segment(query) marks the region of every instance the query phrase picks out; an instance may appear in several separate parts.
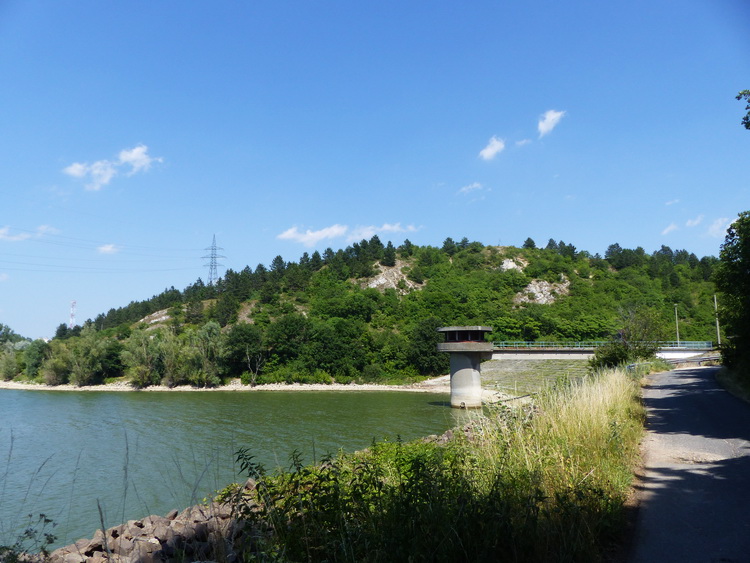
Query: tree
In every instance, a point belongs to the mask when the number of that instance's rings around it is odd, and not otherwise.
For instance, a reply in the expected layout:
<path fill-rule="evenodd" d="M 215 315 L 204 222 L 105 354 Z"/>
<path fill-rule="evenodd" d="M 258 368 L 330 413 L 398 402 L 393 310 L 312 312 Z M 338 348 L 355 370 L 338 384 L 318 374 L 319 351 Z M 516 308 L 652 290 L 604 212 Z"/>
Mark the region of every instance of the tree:
<path fill-rule="evenodd" d="M 50 346 L 44 341 L 40 339 L 36 339 L 25 350 L 26 374 L 29 379 L 34 379 L 37 375 L 42 364 L 47 355 Z"/>
<path fill-rule="evenodd" d="M 384 250 L 383 257 L 379 264 L 388 267 L 392 267 L 396 265 L 396 250 L 391 241 L 388 241 L 387 245 Z"/>
<path fill-rule="evenodd" d="M 122 358 L 125 365 L 132 384 L 136 387 L 140 388 L 159 383 L 160 377 L 156 368 L 159 355 L 156 341 L 152 338 L 153 334 L 142 329 L 137 329 L 132 332 L 125 344 L 122 354 Z"/>
<path fill-rule="evenodd" d="M 523 244 L 523 248 L 528 249 L 534 249 L 536 248 L 536 244 L 534 240 L 530 237 L 525 240 Z"/>
<path fill-rule="evenodd" d="M 722 343 L 722 355 L 725 364 L 750 380 L 750 211 L 743 211 L 729 227 L 720 251 L 719 262 L 715 271 L 715 284 L 722 294 L 720 314 L 720 320 L 727 336 Z"/>
<path fill-rule="evenodd" d="M 443 340 L 442 335 L 436 330 L 444 324 L 435 317 L 418 320 L 413 327 L 410 334 L 409 357 L 410 363 L 415 366 L 421 375 L 441 375 L 449 372 L 449 354 L 437 351 L 437 344 Z"/>
<path fill-rule="evenodd" d="M 738 93 L 736 97 L 737 100 L 742 100 L 744 99 L 747 103 L 745 110 L 747 111 L 746 115 L 742 119 L 741 123 L 746 129 L 750 130 L 750 90 L 743 90 Z"/>
<path fill-rule="evenodd" d="M 590 365 L 596 368 L 617 366 L 621 364 L 634 362 L 654 357 L 659 347 L 658 342 L 664 339 L 665 329 L 662 319 L 656 310 L 643 307 L 636 307 L 622 312 L 620 322 L 621 328 L 615 336 L 604 346 L 597 349 L 594 356 L 590 361 Z"/>
<path fill-rule="evenodd" d="M 18 375 L 18 368 L 15 350 L 11 349 L 4 350 L 0 349 L 0 379 L 5 380 L 10 380 L 14 378 Z"/>
<path fill-rule="evenodd" d="M 449 237 L 444 240 L 442 247 L 442 251 L 451 256 L 452 256 L 456 253 L 458 249 L 456 244 L 452 238 Z"/>
<path fill-rule="evenodd" d="M 247 382 L 254 387 L 257 382 L 257 378 L 267 359 L 267 351 L 264 344 L 262 331 L 257 325 L 241 322 L 236 324 L 227 332 L 225 345 L 222 354 L 224 363 L 231 375 L 242 375 L 243 383 Z M 246 372 L 249 377 L 244 376 Z"/>

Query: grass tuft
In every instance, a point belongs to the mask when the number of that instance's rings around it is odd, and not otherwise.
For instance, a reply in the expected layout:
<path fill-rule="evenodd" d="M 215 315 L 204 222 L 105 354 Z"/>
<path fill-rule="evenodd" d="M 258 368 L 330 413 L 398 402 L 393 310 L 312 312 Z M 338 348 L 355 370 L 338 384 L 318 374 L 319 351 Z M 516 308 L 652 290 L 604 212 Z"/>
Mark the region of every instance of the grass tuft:
<path fill-rule="evenodd" d="M 644 418 L 637 381 L 621 369 L 566 382 L 540 394 L 532 405 L 515 409 L 498 407 L 443 446 L 433 442 L 376 442 L 367 451 L 330 458 L 315 466 L 302 466 L 298 455 L 293 455 L 289 470 L 268 475 L 247 450 L 238 451 L 238 462 L 251 478 L 247 486 L 227 488 L 221 499 L 233 501 L 237 516 L 249 524 L 244 551 L 246 559 L 262 561 L 352 561 L 433 560 L 589 561 L 601 559 L 610 544 L 618 539 L 624 523 L 623 506 L 629 490 Z"/>

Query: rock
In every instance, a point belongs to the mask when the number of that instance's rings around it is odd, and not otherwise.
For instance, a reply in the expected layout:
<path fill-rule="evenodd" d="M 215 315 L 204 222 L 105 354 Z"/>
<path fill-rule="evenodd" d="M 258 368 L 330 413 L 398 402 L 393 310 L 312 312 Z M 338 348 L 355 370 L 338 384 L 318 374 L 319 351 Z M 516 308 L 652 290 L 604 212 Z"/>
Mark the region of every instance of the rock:
<path fill-rule="evenodd" d="M 208 561 L 217 556 L 223 561 L 231 562 L 237 560 L 233 542 L 239 539 L 246 523 L 232 519 L 232 508 L 228 504 L 212 503 L 208 505 L 191 506 L 180 512 L 173 510 L 164 517 L 152 515 L 139 520 L 132 520 L 104 531 L 98 529 L 92 539 L 83 539 L 54 551 L 49 558 L 49 563 L 79 563 L 86 561 L 117 563 L 151 563 L 169 561 Z"/>

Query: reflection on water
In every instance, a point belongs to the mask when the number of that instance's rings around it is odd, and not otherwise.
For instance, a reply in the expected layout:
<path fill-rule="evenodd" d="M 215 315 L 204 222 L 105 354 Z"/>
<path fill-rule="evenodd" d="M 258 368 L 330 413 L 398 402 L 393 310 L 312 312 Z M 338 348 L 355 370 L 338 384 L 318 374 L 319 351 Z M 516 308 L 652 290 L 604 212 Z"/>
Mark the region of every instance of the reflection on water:
<path fill-rule="evenodd" d="M 257 460 L 269 469 L 288 466 L 291 452 L 299 450 L 305 463 L 342 449 L 352 451 L 366 447 L 375 439 L 400 437 L 405 440 L 442 432 L 460 423 L 467 413 L 450 408 L 445 395 L 380 391 L 372 392 L 305 391 L 180 393 L 56 392 L 1 390 L 0 401 L 0 545 L 13 540 L 26 523 L 26 515 L 44 513 L 58 524 L 54 530 L 60 546 L 82 537 L 91 537 L 99 524 L 97 502 L 101 506 L 107 527 L 150 514 L 164 514 L 173 508 L 183 508 L 238 479 L 232 455 L 241 447 L 249 447 Z"/>

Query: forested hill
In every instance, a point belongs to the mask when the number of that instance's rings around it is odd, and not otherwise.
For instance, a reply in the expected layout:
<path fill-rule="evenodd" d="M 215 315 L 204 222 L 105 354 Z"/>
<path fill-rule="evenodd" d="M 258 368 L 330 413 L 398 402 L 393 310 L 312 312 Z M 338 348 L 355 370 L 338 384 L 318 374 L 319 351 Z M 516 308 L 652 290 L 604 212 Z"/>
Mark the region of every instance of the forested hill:
<path fill-rule="evenodd" d="M 297 262 L 288 262 L 278 255 L 269 266 L 229 270 L 212 286 L 199 280 L 182 291 L 171 288 L 149 299 L 110 311 L 72 331 L 62 324 L 28 375 L 57 381 L 76 380 L 75 355 L 96 348 L 99 359 L 93 358 L 94 380 L 126 373 L 139 384 L 189 382 L 200 385 L 217 383 L 220 378 L 243 376 L 246 381 L 378 381 L 446 372 L 447 356 L 435 353 L 436 328 L 445 325 L 491 325 L 493 340 L 604 340 L 615 334 L 632 311 L 646 311 L 661 322 L 663 338 L 673 339 L 676 303 L 681 339 L 710 340 L 715 339 L 712 272 L 718 260 L 663 246 L 650 255 L 641 248 L 625 249 L 613 243 L 602 258 L 554 239 L 541 249 L 529 238 L 522 248 L 487 246 L 477 242 L 445 240 L 442 247 L 383 244 L 376 236 L 341 250 L 303 255 Z"/>

